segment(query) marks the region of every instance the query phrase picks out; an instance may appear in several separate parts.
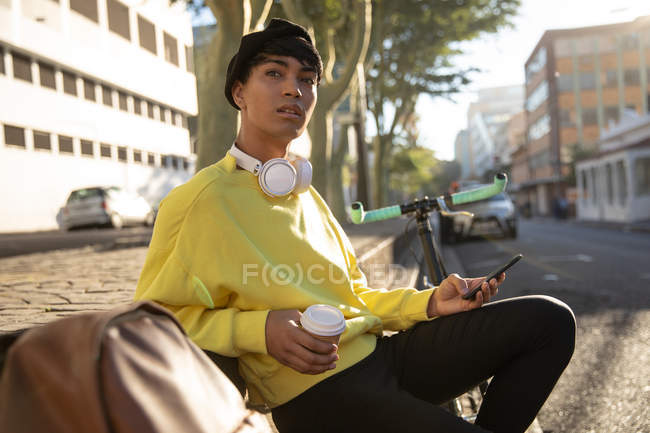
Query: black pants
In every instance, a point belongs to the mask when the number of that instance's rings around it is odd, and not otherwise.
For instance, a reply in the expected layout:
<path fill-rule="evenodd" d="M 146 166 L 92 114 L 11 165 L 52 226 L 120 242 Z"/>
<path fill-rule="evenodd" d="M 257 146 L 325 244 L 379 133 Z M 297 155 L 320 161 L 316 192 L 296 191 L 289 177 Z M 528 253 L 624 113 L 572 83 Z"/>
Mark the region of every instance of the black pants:
<path fill-rule="evenodd" d="M 524 432 L 536 416 L 573 354 L 575 337 L 575 318 L 567 305 L 552 298 L 540 296 L 528 296 L 489 303 L 481 308 L 420 323 L 410 329 L 391 336 L 379 338 L 376 350 L 357 364 L 319 383 L 285 404 L 273 409 L 273 420 L 281 433 L 302 432 L 438 432 L 443 433 L 468 432 Z M 470 424 L 446 411 L 438 405 L 460 395 L 489 377 L 493 377 L 482 404 L 475 425 Z"/>

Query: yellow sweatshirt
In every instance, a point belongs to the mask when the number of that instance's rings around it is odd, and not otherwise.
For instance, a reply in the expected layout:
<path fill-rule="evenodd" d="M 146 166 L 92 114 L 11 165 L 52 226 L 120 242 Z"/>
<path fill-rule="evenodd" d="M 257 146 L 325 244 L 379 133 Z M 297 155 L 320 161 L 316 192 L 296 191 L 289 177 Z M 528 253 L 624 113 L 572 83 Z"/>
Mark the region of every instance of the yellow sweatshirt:
<path fill-rule="evenodd" d="M 353 365 L 371 353 L 382 330 L 402 330 L 427 319 L 426 308 L 431 292 L 407 288 L 388 291 L 368 288 L 365 276 L 357 266 L 353 249 L 349 240 L 324 201 L 313 187 L 301 194 L 275 198 L 268 197 L 261 190 L 254 175 L 236 167 L 235 159 L 227 153 L 222 160 L 200 171 L 189 181 L 171 191 L 161 204 L 147 258 L 136 289 L 135 298 L 153 300 L 170 309 L 183 325 L 191 339 L 200 347 L 226 356 L 239 357 L 239 369 L 247 383 L 252 403 L 266 402 L 271 408 L 283 404 L 322 380 Z M 265 338 L 265 325 L 268 311 L 278 309 L 296 309 L 303 311 L 310 305 L 320 303 L 335 306 L 343 312 L 347 326 L 339 345 L 337 368 L 318 375 L 302 374 L 280 363 L 268 354 Z"/>

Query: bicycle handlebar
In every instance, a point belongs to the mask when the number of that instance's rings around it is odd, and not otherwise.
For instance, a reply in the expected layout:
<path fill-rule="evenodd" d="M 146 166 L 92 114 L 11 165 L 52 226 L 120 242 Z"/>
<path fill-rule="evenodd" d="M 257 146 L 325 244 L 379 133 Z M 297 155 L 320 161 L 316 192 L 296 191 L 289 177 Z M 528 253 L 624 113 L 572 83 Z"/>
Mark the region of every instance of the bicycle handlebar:
<path fill-rule="evenodd" d="M 489 185 L 471 190 L 455 193 L 451 195 L 451 200 L 453 205 L 457 205 L 485 199 L 504 191 L 507 181 L 507 177 L 505 173 L 498 173 L 495 177 L 493 183 Z"/>
<path fill-rule="evenodd" d="M 413 212 L 417 209 L 418 204 L 422 204 L 426 207 L 430 209 L 438 207 L 437 200 L 425 198 L 424 200 L 402 205 L 395 205 L 365 212 L 361 202 L 356 202 L 352 204 L 350 213 L 351 219 L 354 224 L 359 224 L 384 220 L 394 218 L 403 214 Z M 452 204 L 455 205 L 486 199 L 501 192 L 505 189 L 507 182 L 507 177 L 505 173 L 500 173 L 495 176 L 493 184 L 471 190 L 453 194 L 449 197 Z"/>

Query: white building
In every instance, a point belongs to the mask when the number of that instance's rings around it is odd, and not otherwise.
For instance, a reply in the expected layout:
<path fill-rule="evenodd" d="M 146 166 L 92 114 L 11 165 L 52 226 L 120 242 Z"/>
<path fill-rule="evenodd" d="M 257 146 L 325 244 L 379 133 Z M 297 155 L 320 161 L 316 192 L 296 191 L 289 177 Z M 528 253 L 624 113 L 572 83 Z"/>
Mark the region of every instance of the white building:
<path fill-rule="evenodd" d="M 625 119 L 618 125 L 602 135 L 598 143 L 600 151 L 595 157 L 576 164 L 578 199 L 576 203 L 577 219 L 622 222 L 634 222 L 650 220 L 650 114 L 629 119 Z"/>
<path fill-rule="evenodd" d="M 522 111 L 524 102 L 524 85 L 517 85 L 483 89 L 479 90 L 477 101 L 470 104 L 468 111 L 469 172 L 468 176 L 464 177 L 480 178 L 488 171 L 495 168 L 495 158 L 502 150 L 499 145 L 507 142 L 507 123 L 514 114 Z M 468 163 L 457 157 L 458 161 L 462 165 Z"/>
<path fill-rule="evenodd" d="M 186 118 L 197 113 L 196 81 L 192 64 L 192 36 L 191 19 L 181 2 L 170 7 L 166 0 L 0 0 L 0 232 L 44 230 L 57 228 L 56 217 L 72 188 L 97 185 L 115 185 L 140 193 L 152 202 L 157 201 L 173 187 L 187 180 L 193 172 L 193 158 Z"/>
<path fill-rule="evenodd" d="M 457 133 L 454 145 L 455 153 L 455 160 L 458 161 L 461 167 L 461 179 L 468 179 L 471 175 L 471 165 L 472 161 L 469 142 L 469 134 L 467 129 L 463 129 Z"/>

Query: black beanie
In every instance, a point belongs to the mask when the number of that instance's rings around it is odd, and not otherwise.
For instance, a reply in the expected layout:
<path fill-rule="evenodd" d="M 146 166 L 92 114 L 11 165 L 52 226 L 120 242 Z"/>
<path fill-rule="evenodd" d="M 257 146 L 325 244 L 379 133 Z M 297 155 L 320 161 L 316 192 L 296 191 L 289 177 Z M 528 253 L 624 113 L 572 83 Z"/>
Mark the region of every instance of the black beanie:
<path fill-rule="evenodd" d="M 225 94 L 226 98 L 235 109 L 241 110 L 236 104 L 232 96 L 232 87 L 236 81 L 241 79 L 241 75 L 247 63 L 256 56 L 267 42 L 274 39 L 284 38 L 292 36 L 303 38 L 313 47 L 313 42 L 307 31 L 301 26 L 286 20 L 277 18 L 273 18 L 264 30 L 248 34 L 242 37 L 238 52 L 235 54 L 228 65 L 225 86 Z"/>

